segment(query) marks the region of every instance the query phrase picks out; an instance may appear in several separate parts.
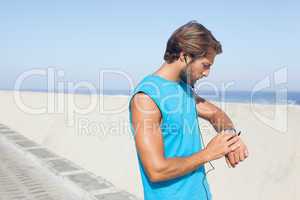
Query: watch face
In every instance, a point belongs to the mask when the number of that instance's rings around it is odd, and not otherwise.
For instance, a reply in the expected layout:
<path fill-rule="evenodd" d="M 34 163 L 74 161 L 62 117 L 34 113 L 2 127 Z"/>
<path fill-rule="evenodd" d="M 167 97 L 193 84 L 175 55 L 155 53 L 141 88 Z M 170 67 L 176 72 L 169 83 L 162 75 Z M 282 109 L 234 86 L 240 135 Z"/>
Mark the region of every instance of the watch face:
<path fill-rule="evenodd" d="M 230 128 L 222 130 L 225 132 L 223 133 L 235 133 L 236 134 L 237 132 L 238 137 L 241 133 L 241 131 L 238 131 L 238 132 L 233 128 Z"/>
<path fill-rule="evenodd" d="M 237 133 L 233 130 L 227 129 L 228 130 L 224 130 L 224 133 Z"/>
<path fill-rule="evenodd" d="M 233 128 L 228 128 L 223 130 L 225 134 L 226 133 L 236 133 L 236 130 Z"/>

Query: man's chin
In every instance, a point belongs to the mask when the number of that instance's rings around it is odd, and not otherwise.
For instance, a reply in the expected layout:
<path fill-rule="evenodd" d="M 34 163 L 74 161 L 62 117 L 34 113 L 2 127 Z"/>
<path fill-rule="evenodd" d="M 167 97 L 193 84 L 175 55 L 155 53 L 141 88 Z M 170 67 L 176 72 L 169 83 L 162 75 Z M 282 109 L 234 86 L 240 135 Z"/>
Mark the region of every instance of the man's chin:
<path fill-rule="evenodd" d="M 193 80 L 191 84 L 190 84 L 193 89 L 197 81 L 201 79 L 203 77 L 201 77 L 199 78 L 194 81 Z"/>

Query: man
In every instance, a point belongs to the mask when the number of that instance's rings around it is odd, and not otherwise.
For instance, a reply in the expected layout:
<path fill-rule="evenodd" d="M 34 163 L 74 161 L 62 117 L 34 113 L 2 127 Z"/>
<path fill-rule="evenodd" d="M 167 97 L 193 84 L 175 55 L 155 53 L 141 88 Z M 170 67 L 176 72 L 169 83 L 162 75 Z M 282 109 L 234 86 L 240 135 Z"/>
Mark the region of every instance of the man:
<path fill-rule="evenodd" d="M 145 200 L 167 200 L 171 199 L 188 200 L 200 200 L 211 199 L 212 195 L 206 178 L 204 164 L 210 161 L 225 157 L 228 165 L 234 167 L 248 156 L 248 151 L 246 145 L 236 133 L 232 122 L 228 116 L 218 107 L 206 100 L 194 94 L 193 90 L 194 84 L 197 80 L 208 75 L 216 55 L 222 53 L 221 45 L 205 27 L 195 21 L 191 21 L 177 29 L 169 38 L 164 56 L 165 61 L 159 69 L 142 80 L 135 89 L 129 105 L 131 126 L 134 136 L 143 186 Z M 198 116 L 209 121 L 218 133 L 204 148 L 200 141 L 201 133 L 197 123 Z"/>

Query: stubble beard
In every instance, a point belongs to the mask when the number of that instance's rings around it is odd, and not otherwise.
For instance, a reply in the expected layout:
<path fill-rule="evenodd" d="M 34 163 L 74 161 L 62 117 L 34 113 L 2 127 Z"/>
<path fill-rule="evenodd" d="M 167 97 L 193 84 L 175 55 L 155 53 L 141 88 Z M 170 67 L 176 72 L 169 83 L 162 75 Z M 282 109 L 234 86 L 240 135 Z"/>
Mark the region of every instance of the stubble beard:
<path fill-rule="evenodd" d="M 195 81 L 194 83 L 191 79 L 190 81 L 190 76 L 188 72 L 188 66 L 187 68 L 181 71 L 180 76 L 181 80 L 192 87 L 193 89 L 194 87 L 194 85 Z"/>

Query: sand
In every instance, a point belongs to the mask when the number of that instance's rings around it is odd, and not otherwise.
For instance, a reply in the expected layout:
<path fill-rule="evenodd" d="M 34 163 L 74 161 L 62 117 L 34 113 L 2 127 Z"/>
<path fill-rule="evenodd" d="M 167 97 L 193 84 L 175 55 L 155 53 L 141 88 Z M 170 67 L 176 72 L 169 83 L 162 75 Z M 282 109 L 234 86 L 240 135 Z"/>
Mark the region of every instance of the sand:
<path fill-rule="evenodd" d="M 25 92 L 17 93 L 10 91 L 0 91 L 0 123 L 6 124 L 13 129 L 38 143 L 43 145 L 59 155 L 68 159 L 99 176 L 104 177 L 118 187 L 142 198 L 143 194 L 134 142 L 129 127 L 128 116 L 128 96 L 109 96 L 61 94 L 32 92 Z M 246 103 L 231 103 L 221 104 L 214 102 L 219 106 L 229 115 L 238 129 L 242 130 L 242 136 L 249 149 L 250 156 L 235 168 L 228 168 L 224 158 L 212 162 L 216 169 L 207 175 L 210 183 L 214 199 L 230 200 L 237 199 L 250 200 L 257 199 L 270 199 L 274 200 L 285 199 L 293 200 L 300 199 L 300 191 L 296 189 L 300 183 L 298 179 L 300 172 L 300 138 L 298 128 L 300 116 L 300 107 L 293 105 L 262 105 Z M 200 125 L 205 144 L 216 134 L 212 127 L 207 121 L 200 119 Z M 206 165 L 208 171 L 210 166 Z"/>

